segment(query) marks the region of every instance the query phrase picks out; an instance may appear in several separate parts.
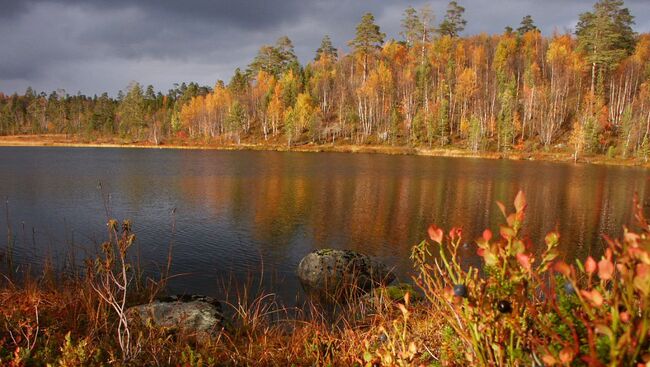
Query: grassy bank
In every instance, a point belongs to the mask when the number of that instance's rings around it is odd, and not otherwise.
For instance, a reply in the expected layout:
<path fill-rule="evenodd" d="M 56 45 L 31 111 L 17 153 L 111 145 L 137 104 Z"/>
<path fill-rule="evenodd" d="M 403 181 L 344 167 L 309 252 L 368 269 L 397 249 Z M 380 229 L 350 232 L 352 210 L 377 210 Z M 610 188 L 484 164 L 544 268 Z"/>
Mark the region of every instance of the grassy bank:
<path fill-rule="evenodd" d="M 82 136 L 75 136 L 60 134 L 49 134 L 45 135 L 24 135 L 0 136 L 0 146 L 46 146 L 71 147 L 145 148 L 162 149 L 194 149 L 217 150 L 249 150 L 272 151 L 367 153 L 397 155 L 411 155 L 445 157 L 456 157 L 542 161 L 575 163 L 574 157 L 571 152 L 560 150 L 549 152 L 528 152 L 515 150 L 511 152 L 475 152 L 456 147 L 432 149 L 419 147 L 412 147 L 377 145 L 360 145 L 348 144 L 344 142 L 332 144 L 302 144 L 289 147 L 286 143 L 274 142 L 244 142 L 240 144 L 224 143 L 217 141 L 177 139 L 158 144 L 145 141 L 134 142 L 111 137 L 107 138 L 89 139 Z M 580 155 L 576 163 L 650 167 L 650 163 L 636 158 L 609 157 L 604 155 Z"/>
<path fill-rule="evenodd" d="M 562 261 L 557 250 L 560 235 L 553 231 L 546 236 L 541 252 L 532 253 L 533 245 L 520 232 L 527 206 L 524 194 L 519 192 L 512 207 L 500 204 L 505 221 L 497 235 L 487 230 L 475 241 L 476 253 L 483 259 L 481 269 L 465 266 L 459 249 L 466 243 L 459 227 L 446 231 L 433 225 L 428 230 L 428 239 L 413 248 L 414 279 L 423 298 L 410 291 L 398 296 L 384 287 L 370 294 L 338 298 L 334 306 L 322 307 L 308 302 L 300 307 L 287 308 L 278 303 L 274 295 L 259 288 L 232 289 L 236 296 L 223 304 L 229 309 L 229 321 L 208 334 L 187 333 L 182 329 L 166 329 L 121 318 L 126 306 L 146 302 L 163 290 L 166 278 L 141 280 L 126 256 L 134 239 L 128 222 L 109 221 L 109 238 L 102 246 L 102 255 L 88 262 L 85 273 L 63 277 L 45 269 L 42 276 L 15 281 L 5 273 L 0 283 L 0 365 L 22 366 L 51 364 L 61 366 L 139 365 L 182 366 L 240 365 L 263 366 L 532 366 L 650 366 L 650 225 L 635 200 L 636 231 L 627 230 L 621 240 L 608 239 L 603 256 L 569 264 Z"/>

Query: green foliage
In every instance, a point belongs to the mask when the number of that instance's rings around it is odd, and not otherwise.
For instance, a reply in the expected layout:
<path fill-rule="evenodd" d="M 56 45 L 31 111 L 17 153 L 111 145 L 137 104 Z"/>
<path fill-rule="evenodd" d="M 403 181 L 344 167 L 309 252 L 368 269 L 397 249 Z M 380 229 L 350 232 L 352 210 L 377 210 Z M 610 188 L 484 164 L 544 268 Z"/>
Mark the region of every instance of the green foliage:
<path fill-rule="evenodd" d="M 400 34 L 404 39 L 409 46 L 414 45 L 419 39 L 419 34 L 422 28 L 422 24 L 420 20 L 416 10 L 410 5 L 404 12 L 404 16 L 401 23 L 402 27 Z"/>
<path fill-rule="evenodd" d="M 315 59 L 313 60 L 317 61 L 321 59 L 321 57 L 326 56 L 332 60 L 336 60 L 338 51 L 333 45 L 331 39 L 329 35 L 325 35 L 322 40 L 319 48 L 317 49 Z"/>
<path fill-rule="evenodd" d="M 531 15 L 527 15 L 525 16 L 524 16 L 520 24 L 520 28 L 517 28 L 517 32 L 519 35 L 523 35 L 529 32 L 534 31 L 539 31 L 539 30 L 535 24 L 533 19 Z"/>
<path fill-rule="evenodd" d="M 441 23 L 438 29 L 438 33 L 442 36 L 458 37 L 461 32 L 465 29 L 467 22 L 464 17 L 465 8 L 461 6 L 455 1 L 450 1 L 443 21 Z"/>
<path fill-rule="evenodd" d="M 423 132 L 425 128 L 425 122 L 426 122 L 424 110 L 419 109 L 416 114 L 412 121 L 412 124 L 410 134 L 410 140 L 412 144 L 416 144 L 420 142 L 422 138 Z M 431 131 L 433 134 L 433 129 Z"/>
<path fill-rule="evenodd" d="M 514 83 L 511 83 L 506 86 L 501 94 L 500 93 L 499 99 L 501 107 L 497 122 L 497 130 L 499 151 L 508 151 L 511 147 L 514 141 L 515 135 L 515 124 L 514 126 L 516 110 L 515 101 Z"/>
<path fill-rule="evenodd" d="M 397 107 L 391 108 L 390 120 L 389 125 L 390 123 L 389 134 L 389 141 L 394 145 L 399 135 L 400 130 L 400 126 L 402 122 L 402 118 Z"/>
<path fill-rule="evenodd" d="M 118 107 L 119 124 L 118 127 L 119 131 L 122 136 L 126 136 L 132 134 L 132 129 L 136 129 L 138 133 L 146 126 L 144 104 L 144 97 L 142 88 L 138 82 L 130 84 L 127 93 L 121 101 Z"/>
<path fill-rule="evenodd" d="M 440 102 L 438 110 L 437 121 L 435 132 L 440 146 L 443 147 L 450 142 L 449 121 L 449 102 L 447 98 L 443 97 Z"/>
<path fill-rule="evenodd" d="M 76 366 L 89 365 L 90 359 L 87 340 L 83 339 L 75 343 L 72 339 L 69 331 L 65 337 L 65 342 L 61 349 L 61 354 L 57 362 L 57 366 L 62 367 L 74 367 Z"/>
<path fill-rule="evenodd" d="M 352 47 L 354 51 L 364 55 L 370 54 L 380 48 L 384 41 L 385 34 L 380 31 L 380 27 L 375 23 L 375 19 L 373 13 L 365 13 L 362 17 L 360 22 L 356 28 L 355 38 L 348 43 L 350 47 Z"/>
<path fill-rule="evenodd" d="M 634 17 L 630 13 L 628 9 L 623 7 L 623 0 L 600 0 L 594 6 L 594 11 L 581 14 L 576 29 L 579 48 L 588 54 L 587 59 L 592 65 L 592 90 L 594 90 L 594 83 L 598 81 L 598 89 L 601 95 L 604 87 L 604 74 L 613 69 L 626 56 L 633 52 L 635 44 L 635 34 L 632 27 Z"/>
<path fill-rule="evenodd" d="M 103 93 L 97 100 L 93 109 L 93 113 L 87 126 L 89 131 L 98 131 L 110 134 L 115 133 L 114 119 L 115 111 L 115 106 L 109 97 L 107 93 Z"/>
<path fill-rule="evenodd" d="M 275 76 L 277 78 L 289 70 L 292 66 L 298 62 L 294 49 L 293 43 L 286 35 L 277 39 L 275 46 L 265 45 L 261 47 L 256 56 L 248 67 L 247 74 L 250 78 L 255 75 L 260 71 L 263 71 Z M 326 50 L 331 53 L 331 47 Z"/>
<path fill-rule="evenodd" d="M 475 115 L 471 115 L 469 122 L 469 129 L 468 134 L 469 146 L 472 151 L 477 152 L 484 148 L 484 135 L 481 127 L 480 120 Z"/>
<path fill-rule="evenodd" d="M 226 121 L 226 130 L 236 141 L 238 144 L 240 141 L 240 134 L 247 120 L 247 113 L 243 106 L 236 100 L 230 108 Z"/>

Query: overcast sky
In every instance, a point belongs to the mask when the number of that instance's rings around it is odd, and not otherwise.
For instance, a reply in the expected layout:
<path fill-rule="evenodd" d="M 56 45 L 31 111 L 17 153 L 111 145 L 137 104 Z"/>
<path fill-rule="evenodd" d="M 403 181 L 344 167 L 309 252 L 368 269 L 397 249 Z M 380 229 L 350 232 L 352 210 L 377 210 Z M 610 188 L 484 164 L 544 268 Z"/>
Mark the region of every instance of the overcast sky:
<path fill-rule="evenodd" d="M 98 94 L 106 90 L 113 95 L 134 80 L 146 85 L 153 84 L 156 89 L 165 92 L 177 82 L 196 81 L 203 85 L 213 85 L 217 79 L 229 80 L 235 67 L 245 68 L 262 44 L 271 44 L 283 34 L 290 37 L 302 62 L 310 61 L 323 35 L 328 33 L 338 49 L 347 51 L 347 41 L 353 37 L 355 26 L 364 12 L 371 11 L 388 38 L 399 38 L 400 22 L 404 9 L 410 5 L 418 8 L 427 3 L 431 5 L 438 21 L 443 17 L 447 1 L 355 0 L 204 0 L 190 1 L 168 0 L 86 0 L 0 0 L 0 93 L 23 92 L 29 85 L 40 91 L 63 89 L 68 93 Z M 531 14 L 545 34 L 573 29 L 580 13 L 590 9 L 595 0 L 459 0 L 466 9 L 467 27 L 464 34 L 499 33 L 508 25 L 516 27 L 524 15 Z M 650 32 L 650 0 L 627 0 L 626 4 L 636 18 L 636 32 Z"/>

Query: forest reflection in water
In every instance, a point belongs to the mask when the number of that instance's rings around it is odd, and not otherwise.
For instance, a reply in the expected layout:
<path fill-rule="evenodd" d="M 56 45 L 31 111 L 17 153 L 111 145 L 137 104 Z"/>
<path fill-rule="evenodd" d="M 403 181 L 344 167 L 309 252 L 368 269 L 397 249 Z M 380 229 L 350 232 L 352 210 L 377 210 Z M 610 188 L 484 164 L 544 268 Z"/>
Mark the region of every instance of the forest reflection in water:
<path fill-rule="evenodd" d="M 647 203 L 649 175 L 646 169 L 517 161 L 361 154 L 236 151 L 209 151 L 63 148 L 0 148 L 0 195 L 10 198 L 11 220 L 13 227 L 36 228 L 36 241 L 16 239 L 16 254 L 22 261 L 38 263 L 46 254 L 57 253 L 60 259 L 73 232 L 75 245 L 84 248 L 79 255 L 92 253 L 91 246 L 102 238 L 106 220 L 97 182 L 101 182 L 113 216 L 133 220 L 141 258 L 152 269 L 165 261 L 167 244 L 174 240 L 174 273 L 188 273 L 173 282 L 173 291 L 217 294 L 219 280 L 232 275 L 236 280 L 258 272 L 262 265 L 281 279 L 268 287 L 289 298 L 299 287 L 294 274 L 296 265 L 305 254 L 315 249 L 327 247 L 352 249 L 375 256 L 396 269 L 403 279 L 409 278 L 410 266 L 408 258 L 411 246 L 425 238 L 427 225 L 434 223 L 444 228 L 462 227 L 466 241 L 470 243 L 486 228 L 497 229 L 502 219 L 495 202 L 511 203 L 518 190 L 524 190 L 530 206 L 524 230 L 539 247 L 545 233 L 556 228 L 560 229 L 562 254 L 568 259 L 598 254 L 602 246 L 601 233 L 620 235 L 622 224 L 632 223 L 632 196 L 636 191 Z M 172 237 L 172 208 L 176 208 L 176 231 Z M 6 238 L 6 226 L 1 223 L 0 235 Z M 474 256 L 470 246 L 467 257 Z"/>

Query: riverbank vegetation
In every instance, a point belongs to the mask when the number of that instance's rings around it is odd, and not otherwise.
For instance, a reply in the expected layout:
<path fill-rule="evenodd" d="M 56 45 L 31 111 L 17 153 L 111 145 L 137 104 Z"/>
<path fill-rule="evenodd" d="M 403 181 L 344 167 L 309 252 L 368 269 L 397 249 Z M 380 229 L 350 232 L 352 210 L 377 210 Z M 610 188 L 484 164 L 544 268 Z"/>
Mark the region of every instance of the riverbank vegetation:
<path fill-rule="evenodd" d="M 29 89 L 22 95 L 0 95 L 0 135 L 59 134 L 90 142 L 110 140 L 122 144 L 230 145 L 279 146 L 316 145 L 377 146 L 468 151 L 473 153 L 498 152 L 592 155 L 646 162 L 650 154 L 650 35 L 634 33 L 632 15 L 621 0 L 599 0 L 591 10 L 581 14 L 574 33 L 555 32 L 544 37 L 531 16 L 524 17 L 517 29 L 508 26 L 502 34 L 461 36 L 465 26 L 464 8 L 453 0 L 436 23 L 433 8 L 404 10 L 400 40 L 387 40 L 371 13 L 363 15 L 347 52 L 335 48 L 331 39 L 325 36 L 312 61 L 301 66 L 289 37 L 280 37 L 274 45 L 264 45 L 245 70 L 236 69 L 229 82 L 217 81 L 214 86 L 201 86 L 195 83 L 181 84 L 164 94 L 134 82 L 114 98 L 105 93 L 99 96 L 71 95 L 61 90 L 46 94 Z"/>
<path fill-rule="evenodd" d="M 466 241 L 460 228 L 444 231 L 433 224 L 428 231 L 429 238 L 412 249 L 415 289 L 396 296 L 394 291 L 375 290 L 370 296 L 355 296 L 328 308 L 308 303 L 303 307 L 289 308 L 281 306 L 271 292 L 240 292 L 233 302 L 226 302 L 231 320 L 209 334 L 191 334 L 179 329 L 162 329 L 150 323 L 141 324 L 125 316 L 125 306 L 147 301 L 163 288 L 166 275 L 157 280 L 138 281 L 135 264 L 129 262 L 128 251 L 135 238 L 128 222 L 109 221 L 109 240 L 102 245 L 102 255 L 87 263 L 87 270 L 74 276 L 61 277 L 46 269 L 40 277 L 15 281 L 3 274 L 0 292 L 0 364 L 13 366 L 36 365 L 180 365 L 185 366 L 236 365 L 431 366 L 650 366 L 650 226 L 639 203 L 635 200 L 636 228 L 625 229 L 622 239 L 605 238 L 605 251 L 568 265 L 557 251 L 560 233 L 550 232 L 542 244 L 532 244 L 521 231 L 528 207 L 523 193 L 517 194 L 513 210 L 499 202 L 505 222 L 496 235 L 487 230 L 472 245 L 482 260 L 478 268 L 462 256 Z"/>

